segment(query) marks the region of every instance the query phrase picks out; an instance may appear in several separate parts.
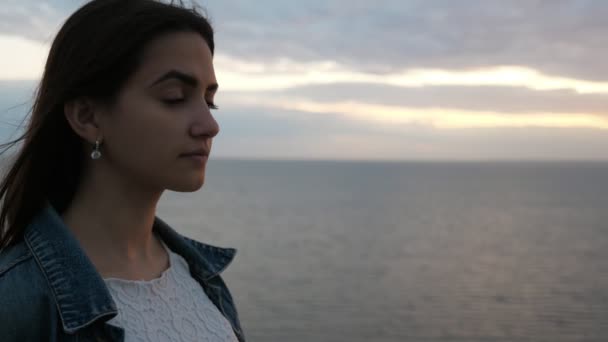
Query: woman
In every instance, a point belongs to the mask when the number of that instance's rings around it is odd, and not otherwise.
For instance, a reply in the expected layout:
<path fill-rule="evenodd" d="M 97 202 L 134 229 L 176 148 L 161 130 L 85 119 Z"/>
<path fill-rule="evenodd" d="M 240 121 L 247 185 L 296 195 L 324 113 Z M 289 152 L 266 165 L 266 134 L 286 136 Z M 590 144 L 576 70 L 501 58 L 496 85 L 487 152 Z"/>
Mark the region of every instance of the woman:
<path fill-rule="evenodd" d="M 2 341 L 245 341 L 233 299 L 220 274 L 234 258 L 236 250 L 208 245 L 182 236 L 155 215 L 156 206 L 164 190 L 196 191 L 204 184 L 206 164 L 213 138 L 220 130 L 211 113 L 217 85 L 212 62 L 214 44 L 212 27 L 196 9 L 152 0 L 94 0 L 81 7 L 63 25 L 53 42 L 32 110 L 31 119 L 23 136 L 7 145 L 24 142 L 0 187 L 0 227 L 4 227 L 0 236 L 0 332 Z"/>

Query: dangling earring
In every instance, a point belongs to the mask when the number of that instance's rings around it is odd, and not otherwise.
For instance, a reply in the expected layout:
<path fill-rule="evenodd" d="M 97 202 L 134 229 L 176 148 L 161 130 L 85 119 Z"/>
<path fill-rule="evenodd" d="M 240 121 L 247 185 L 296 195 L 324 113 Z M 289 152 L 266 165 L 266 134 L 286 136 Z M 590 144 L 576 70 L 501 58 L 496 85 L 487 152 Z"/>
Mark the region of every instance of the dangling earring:
<path fill-rule="evenodd" d="M 91 154 L 91 158 L 94 160 L 96 160 L 100 158 L 101 157 L 101 153 L 99 150 L 99 144 L 100 144 L 99 140 L 96 140 L 95 145 L 95 147 Z"/>

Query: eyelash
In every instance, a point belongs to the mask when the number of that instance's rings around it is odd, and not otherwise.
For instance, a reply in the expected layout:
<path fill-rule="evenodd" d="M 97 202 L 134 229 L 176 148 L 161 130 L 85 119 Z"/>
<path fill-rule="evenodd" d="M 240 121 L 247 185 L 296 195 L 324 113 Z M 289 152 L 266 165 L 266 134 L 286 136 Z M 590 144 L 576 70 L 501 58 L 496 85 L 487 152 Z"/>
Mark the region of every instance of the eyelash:
<path fill-rule="evenodd" d="M 178 99 L 168 99 L 162 100 L 164 103 L 170 106 L 173 106 L 178 105 L 184 102 L 185 100 L 185 98 L 182 98 Z M 208 107 L 213 110 L 216 110 L 220 108 L 214 104 L 211 102 L 207 102 Z"/>

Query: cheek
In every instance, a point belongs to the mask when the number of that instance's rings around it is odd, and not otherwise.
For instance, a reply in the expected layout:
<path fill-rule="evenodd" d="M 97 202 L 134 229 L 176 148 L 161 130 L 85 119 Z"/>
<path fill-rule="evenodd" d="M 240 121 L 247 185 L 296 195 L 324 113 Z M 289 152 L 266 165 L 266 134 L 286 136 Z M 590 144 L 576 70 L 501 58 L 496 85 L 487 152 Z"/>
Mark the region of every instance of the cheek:
<path fill-rule="evenodd" d="M 117 164 L 121 164 L 131 169 L 142 169 L 147 170 L 151 168 L 155 170 L 162 169 L 162 165 L 170 162 L 177 157 L 175 153 L 179 147 L 179 122 L 167 111 L 154 104 L 140 102 L 136 105 L 125 107 L 111 124 L 111 132 L 107 135 L 109 152 Z"/>

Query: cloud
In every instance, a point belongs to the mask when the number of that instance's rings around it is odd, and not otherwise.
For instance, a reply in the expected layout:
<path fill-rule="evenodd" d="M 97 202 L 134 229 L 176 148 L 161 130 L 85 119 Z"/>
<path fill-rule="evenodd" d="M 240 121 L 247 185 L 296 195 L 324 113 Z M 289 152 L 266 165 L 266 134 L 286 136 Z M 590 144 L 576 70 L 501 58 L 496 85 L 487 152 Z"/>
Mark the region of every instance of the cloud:
<path fill-rule="evenodd" d="M 62 22 L 67 14 L 65 6 L 60 6 L 64 1 L 52 2 L 28 0 L 5 0 L 0 8 L 0 34 L 15 36 L 44 43 L 50 43 L 55 34 L 59 29 Z"/>
<path fill-rule="evenodd" d="M 593 0 L 522 0 L 500 1 L 462 0 L 456 2 L 449 0 L 385 0 L 381 2 L 334 0 L 314 0 L 296 3 L 277 0 L 258 1 L 238 0 L 210 1 L 198 1 L 206 7 L 216 30 L 218 52 L 252 62 L 265 64 L 286 58 L 302 63 L 325 61 L 333 61 L 352 70 L 378 74 L 395 73 L 414 68 L 453 70 L 519 65 L 555 77 L 602 81 L 608 81 L 608 64 L 600 57 L 608 54 L 605 38 L 608 32 L 608 2 Z M 32 0 L 7 0 L 0 10 L 0 31 L 48 42 L 50 32 L 56 32 L 63 20 L 85 2 L 81 0 L 36 1 Z"/>
<path fill-rule="evenodd" d="M 215 58 L 214 63 L 226 81 L 228 90 L 269 90 L 308 85 L 337 83 L 342 82 L 380 84 L 404 87 L 450 86 L 498 86 L 521 87 L 537 90 L 571 89 L 579 93 L 608 93 L 608 82 L 596 82 L 549 75 L 543 74 L 530 68 L 514 66 L 499 66 L 484 68 L 473 68 L 465 70 L 450 70 L 415 68 L 381 75 L 353 70 L 331 61 L 304 63 L 298 63 L 288 59 L 282 59 L 272 64 L 266 64 L 247 62 L 228 56 L 218 54 Z"/>
<path fill-rule="evenodd" d="M 531 112 L 574 113 L 587 113 L 608 117 L 608 97 L 604 94 L 578 94 L 570 90 L 534 91 L 525 88 L 505 87 L 475 87 L 445 86 L 414 88 L 406 88 L 376 84 L 364 84 L 339 83 L 333 84 L 304 86 L 274 91 L 266 91 L 261 93 L 270 98 L 293 97 L 308 99 L 323 103 L 342 102 L 356 99 L 361 102 L 371 104 L 380 104 L 424 109 L 429 108 L 447 108 L 471 111 L 499 111 L 506 114 L 523 114 Z M 225 98 L 244 96 L 248 92 L 228 92 L 220 95 Z"/>
<path fill-rule="evenodd" d="M 387 129 L 363 122 L 343 120 L 339 115 L 331 114 L 312 116 L 296 112 L 286 112 L 268 109 L 243 112 L 231 108 L 224 113 L 216 115 L 221 128 L 220 134 L 214 140 L 213 155 L 220 158 L 230 157 L 264 159 L 321 159 L 344 160 L 602 160 L 607 161 L 608 140 L 604 131 L 581 128 L 545 128 L 539 127 L 523 128 L 485 128 L 446 130 L 438 130 L 431 127 L 418 125 L 404 125 L 396 129 Z M 240 124 L 241 120 L 257 124 L 249 130 Z M 282 134 L 283 129 L 290 134 Z"/>
<path fill-rule="evenodd" d="M 296 7 L 292 2 L 274 1 L 252 2 L 243 0 L 237 1 L 207 2 L 217 28 L 219 51 L 264 63 L 283 57 L 304 61 L 332 60 L 353 69 L 379 73 L 394 72 L 410 68 L 460 69 L 512 65 L 525 66 L 545 74 L 596 80 L 608 80 L 608 65 L 599 57 L 607 54 L 605 39 L 608 28 L 608 2 L 589 0 L 514 0 L 510 1 L 448 0 L 424 1 L 420 0 L 371 2 L 367 1 L 315 1 L 299 2 Z"/>
<path fill-rule="evenodd" d="M 313 0 L 304 2 L 231 0 L 215 1 L 199 1 L 206 6 L 216 31 L 216 70 L 221 89 L 216 98 L 221 110 L 216 116 L 222 128 L 213 149 L 221 156 L 242 156 L 359 159 L 531 159 L 537 158 L 606 159 L 608 64 L 600 57 L 607 54 L 608 2 L 593 0 L 433 0 L 386 0 L 379 2 L 335 0 Z M 0 78 L 35 78 L 41 69 L 41 61 L 28 61 L 32 67 L 18 65 L 34 54 L 46 56 L 42 51 L 65 19 L 85 1 L 79 0 L 37 1 L 31 0 L 6 0 L 0 12 L 0 41 L 4 54 L 0 59 Z"/>
<path fill-rule="evenodd" d="M 528 112 L 519 115 L 514 115 L 495 110 L 491 111 L 474 111 L 449 108 L 432 107 L 423 109 L 403 106 L 393 106 L 381 104 L 370 104 L 353 100 L 337 102 L 319 102 L 307 99 L 280 97 L 264 97 L 259 94 L 251 96 L 232 97 L 231 104 L 246 107 L 265 108 L 286 111 L 297 111 L 322 115 L 328 113 L 339 114 L 346 120 L 359 120 L 391 126 L 402 125 L 424 125 L 439 129 L 484 128 L 505 127 L 520 127 L 589 128 L 604 130 L 608 129 L 608 117 L 585 113 Z"/>

